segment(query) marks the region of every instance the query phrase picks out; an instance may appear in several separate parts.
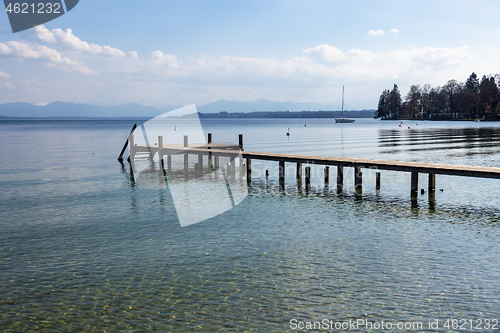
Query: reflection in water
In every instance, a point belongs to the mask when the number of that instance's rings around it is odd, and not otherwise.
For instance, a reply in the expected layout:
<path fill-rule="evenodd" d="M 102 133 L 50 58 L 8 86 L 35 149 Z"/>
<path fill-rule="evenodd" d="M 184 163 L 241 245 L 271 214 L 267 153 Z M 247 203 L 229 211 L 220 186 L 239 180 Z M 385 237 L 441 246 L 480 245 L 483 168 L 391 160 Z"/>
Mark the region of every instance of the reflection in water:
<path fill-rule="evenodd" d="M 403 150 L 413 152 L 426 151 L 431 150 L 435 151 L 446 150 L 466 150 L 465 154 L 469 155 L 480 154 L 492 154 L 500 152 L 500 128 L 427 128 L 410 130 L 396 129 L 379 129 L 379 146 L 383 149 L 382 153 L 391 154 L 396 154 Z M 480 149 L 476 151 L 469 149 Z"/>

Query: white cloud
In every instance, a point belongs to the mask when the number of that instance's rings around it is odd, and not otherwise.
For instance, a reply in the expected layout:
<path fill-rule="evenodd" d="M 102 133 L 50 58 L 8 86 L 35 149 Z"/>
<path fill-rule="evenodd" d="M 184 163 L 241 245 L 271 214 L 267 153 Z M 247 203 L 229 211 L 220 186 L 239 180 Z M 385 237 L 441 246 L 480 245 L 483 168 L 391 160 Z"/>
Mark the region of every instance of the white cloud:
<path fill-rule="evenodd" d="M 113 57 L 125 57 L 126 53 L 118 49 L 106 45 L 102 46 L 97 44 L 90 44 L 82 40 L 73 34 L 73 30 L 69 29 L 63 30 L 58 28 L 51 31 L 46 28 L 42 25 L 40 25 L 34 28 L 38 38 L 42 41 L 51 44 L 60 44 L 72 50 L 79 52 L 85 52 Z M 135 54 L 131 54 L 132 58 Z"/>
<path fill-rule="evenodd" d="M 384 30 L 372 30 L 374 29 L 370 30 L 369 29 L 368 34 L 369 36 L 378 37 L 382 36 L 386 33 L 385 32 Z"/>
<path fill-rule="evenodd" d="M 12 76 L 0 70 L 0 78 L 7 78 L 7 79 L 11 77 Z"/>
<path fill-rule="evenodd" d="M 153 63 L 161 66 L 165 66 L 173 68 L 179 68 L 181 65 L 181 63 L 175 55 L 167 54 L 163 54 L 163 52 L 159 50 L 155 50 L 157 51 L 152 52 L 150 56 L 151 59 Z"/>
<path fill-rule="evenodd" d="M 61 55 L 59 52 L 46 46 L 29 44 L 15 41 L 9 41 L 5 43 L 0 43 L 0 55 L 2 55 L 17 59 L 34 60 L 38 60 L 50 65 L 60 65 L 67 69 L 87 74 L 91 71 L 85 66 L 79 63 Z"/>
<path fill-rule="evenodd" d="M 389 31 L 394 34 L 398 34 L 400 32 L 399 29 L 394 28 Z"/>

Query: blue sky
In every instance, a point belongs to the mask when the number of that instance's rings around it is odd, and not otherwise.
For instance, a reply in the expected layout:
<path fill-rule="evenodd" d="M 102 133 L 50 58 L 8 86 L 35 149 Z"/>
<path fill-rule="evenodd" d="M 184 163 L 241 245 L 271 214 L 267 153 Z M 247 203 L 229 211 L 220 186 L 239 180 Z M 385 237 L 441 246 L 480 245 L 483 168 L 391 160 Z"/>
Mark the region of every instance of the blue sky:
<path fill-rule="evenodd" d="M 113 105 L 134 102 L 154 106 L 173 104 L 206 104 L 220 99 L 250 101 L 262 98 L 274 101 L 321 102 L 340 107 L 342 85 L 346 85 L 346 109 L 375 108 L 381 91 L 397 83 L 404 95 L 412 84 L 439 86 L 451 79 L 464 81 L 473 70 L 479 75 L 500 73 L 498 38 L 500 34 L 499 14 L 500 0 L 463 1 L 361 0 L 340 1 L 304 0 L 233 1 L 228 0 L 140 1 L 135 2 L 80 0 L 79 4 L 66 15 L 33 29 L 12 34 L 5 11 L 0 19 L 0 103 L 12 102 L 49 103 L 56 100 L 103 105 Z"/>

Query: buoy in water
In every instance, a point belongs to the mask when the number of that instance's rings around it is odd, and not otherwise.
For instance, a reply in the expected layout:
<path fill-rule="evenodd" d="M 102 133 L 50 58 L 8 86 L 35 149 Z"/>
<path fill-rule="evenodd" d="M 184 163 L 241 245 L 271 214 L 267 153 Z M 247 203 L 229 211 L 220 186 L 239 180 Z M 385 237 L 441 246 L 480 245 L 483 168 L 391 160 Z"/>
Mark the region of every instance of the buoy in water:
<path fill-rule="evenodd" d="M 174 125 L 174 131 L 176 131 L 176 125 Z"/>
<path fill-rule="evenodd" d="M 407 128 L 410 129 L 410 127 Z"/>
<path fill-rule="evenodd" d="M 399 126 L 400 127 L 402 127 L 401 123 Z"/>
<path fill-rule="evenodd" d="M 291 135 L 290 132 L 289 127 L 287 130 L 286 136 L 289 137 Z"/>

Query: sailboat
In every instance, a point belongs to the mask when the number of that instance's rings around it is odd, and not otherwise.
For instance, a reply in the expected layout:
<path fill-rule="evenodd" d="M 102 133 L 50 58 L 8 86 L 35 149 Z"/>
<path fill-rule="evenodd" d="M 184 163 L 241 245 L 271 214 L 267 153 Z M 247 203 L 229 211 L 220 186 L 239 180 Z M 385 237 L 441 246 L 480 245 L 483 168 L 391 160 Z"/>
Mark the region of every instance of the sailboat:
<path fill-rule="evenodd" d="M 338 118 L 335 118 L 336 123 L 354 123 L 355 121 L 354 119 L 350 118 L 345 118 L 343 117 L 344 101 L 344 87 L 343 85 L 342 100 L 342 112 L 341 110 L 342 117 Z"/>

